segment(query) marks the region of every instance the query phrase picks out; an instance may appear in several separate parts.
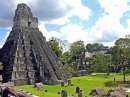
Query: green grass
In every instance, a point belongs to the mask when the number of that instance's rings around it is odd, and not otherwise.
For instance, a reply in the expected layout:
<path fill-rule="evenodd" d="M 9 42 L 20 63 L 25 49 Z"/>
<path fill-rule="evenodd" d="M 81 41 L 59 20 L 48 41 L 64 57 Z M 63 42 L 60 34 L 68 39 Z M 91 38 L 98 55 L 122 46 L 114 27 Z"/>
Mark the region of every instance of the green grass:
<path fill-rule="evenodd" d="M 17 86 L 14 88 L 24 90 L 29 92 L 35 95 L 42 97 L 60 97 L 62 96 L 57 93 L 63 91 L 61 90 L 66 90 L 68 94 L 68 95 L 72 95 L 72 94 L 76 96 L 74 97 L 78 97 L 76 93 L 75 94 L 76 88 L 78 85 L 83 91 L 83 97 L 87 96 L 90 97 L 89 94 L 92 89 L 97 87 L 102 86 L 106 91 L 106 92 L 111 88 L 119 86 L 126 87 L 130 87 L 129 85 L 125 84 L 116 83 L 123 80 L 123 76 L 119 74 L 110 74 L 110 76 L 108 76 L 104 74 L 98 74 L 94 75 L 96 74 L 90 76 L 76 77 L 75 77 L 71 79 L 73 85 L 74 83 L 74 86 L 68 86 L 68 88 L 66 83 L 65 86 L 67 87 L 62 87 L 59 85 L 44 85 L 44 88 L 42 88 L 39 90 L 38 90 L 35 88 L 33 88 L 33 85 L 31 85 Z M 126 76 L 126 79 L 127 81 L 130 80 L 130 76 Z M 116 82 L 113 81 L 114 77 L 116 78 Z M 48 90 L 48 92 L 45 92 L 45 90 Z M 79 82 L 77 81 L 80 80 Z"/>

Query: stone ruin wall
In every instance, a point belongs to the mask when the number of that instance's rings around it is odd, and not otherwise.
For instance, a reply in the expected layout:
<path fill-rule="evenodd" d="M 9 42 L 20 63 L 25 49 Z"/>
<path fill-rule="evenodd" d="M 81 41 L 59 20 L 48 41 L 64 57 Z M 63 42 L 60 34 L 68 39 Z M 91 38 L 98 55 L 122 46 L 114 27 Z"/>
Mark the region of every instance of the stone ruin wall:
<path fill-rule="evenodd" d="M 38 27 L 38 19 L 34 17 L 33 16 L 30 8 L 24 4 L 21 5 L 19 4 L 15 12 L 15 15 L 13 21 L 14 21 L 13 24 L 13 29 L 16 29 L 22 27 L 39 28 Z M 23 13 L 24 10 L 24 15 Z"/>

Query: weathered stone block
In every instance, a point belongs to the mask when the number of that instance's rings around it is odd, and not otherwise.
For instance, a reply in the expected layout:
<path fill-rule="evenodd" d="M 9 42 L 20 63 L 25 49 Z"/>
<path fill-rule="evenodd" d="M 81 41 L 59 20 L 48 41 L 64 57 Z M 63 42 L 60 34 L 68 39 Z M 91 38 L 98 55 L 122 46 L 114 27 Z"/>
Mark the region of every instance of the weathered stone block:
<path fill-rule="evenodd" d="M 61 87 L 64 87 L 64 82 L 62 80 L 61 84 Z"/>
<path fill-rule="evenodd" d="M 80 87 L 77 86 L 76 89 L 76 93 L 79 93 L 80 91 Z"/>
<path fill-rule="evenodd" d="M 71 86 L 71 80 L 68 80 L 68 86 Z"/>
<path fill-rule="evenodd" d="M 67 91 L 66 90 L 62 90 L 61 95 L 61 97 L 67 97 Z"/>

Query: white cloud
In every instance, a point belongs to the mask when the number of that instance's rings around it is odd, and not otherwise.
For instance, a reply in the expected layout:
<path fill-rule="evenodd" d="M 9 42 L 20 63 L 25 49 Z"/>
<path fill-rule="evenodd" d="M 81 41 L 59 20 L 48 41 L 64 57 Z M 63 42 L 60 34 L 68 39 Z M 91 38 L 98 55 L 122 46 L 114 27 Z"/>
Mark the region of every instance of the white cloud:
<path fill-rule="evenodd" d="M 130 19 L 127 19 L 126 21 L 128 25 L 126 31 L 126 35 L 130 34 Z"/>
<path fill-rule="evenodd" d="M 6 35 L 3 40 L 5 42 L 10 33 L 11 32 L 7 32 Z"/>
<path fill-rule="evenodd" d="M 67 23 L 71 21 L 67 18 L 74 16 L 78 16 L 78 17 L 83 20 L 87 20 L 91 14 L 92 13 L 91 9 L 88 9 L 90 8 L 84 6 L 81 2 L 83 0 L 55 0 L 57 1 L 53 0 L 32 0 L 34 1 L 30 0 L 14 0 L 13 2 L 10 0 L 6 0 L 8 1 L 2 1 L 1 4 L 3 10 L 4 8 L 5 10 L 5 12 L 1 14 L 3 15 L 1 17 L 0 15 L 1 22 L 5 23 L 6 24 L 2 26 L 7 26 L 7 27 L 11 26 L 12 21 L 11 20 L 12 16 L 13 17 L 15 9 L 16 9 L 17 4 L 24 3 L 25 3 L 31 8 L 34 15 L 35 16 L 40 20 L 45 22 L 53 24 L 57 24 L 62 25 Z M 8 24 L 8 25 L 4 22 L 11 22 L 9 23 Z M 6 5 L 8 8 L 5 9 L 5 8 Z M 3 22 L 3 19 L 7 19 L 5 20 Z M 10 9 L 11 11 L 7 10 Z M 1 11 L 2 12 L 4 11 L 1 10 Z M 7 14 L 8 12 L 8 16 Z M 9 18 L 10 16 L 11 18 Z"/>
<path fill-rule="evenodd" d="M 41 31 L 46 38 L 47 42 L 48 40 L 51 36 L 61 39 L 64 39 L 70 41 L 68 42 L 72 43 L 76 41 L 81 40 L 85 42 L 85 44 L 89 43 L 93 40 L 90 38 L 89 39 L 88 32 L 87 30 L 83 30 L 83 26 L 74 24 L 69 24 L 65 26 L 61 27 L 60 32 L 54 31 L 52 31 L 48 32 L 45 27 L 44 25 L 46 24 L 44 22 L 40 22 L 42 23 L 39 25 L 40 32 Z M 63 37 L 64 36 L 66 37 Z"/>
<path fill-rule="evenodd" d="M 51 23 L 54 24 L 58 24 L 62 25 L 68 22 L 71 22 L 67 19 L 70 17 L 77 16 L 82 20 L 88 20 L 88 19 L 92 12 L 90 8 L 89 10 L 89 8 L 84 6 L 81 2 L 81 0 L 75 0 L 77 1 L 73 0 L 64 0 L 64 3 L 70 5 L 72 8 L 73 9 L 69 11 L 66 15 L 66 16 L 52 21 Z M 61 6 L 62 4 L 64 6 L 63 2 L 61 2 Z"/>
<path fill-rule="evenodd" d="M 121 1 L 117 0 L 98 0 L 102 8 L 104 8 L 104 11 L 103 16 L 100 18 L 98 20 L 95 24 L 91 29 L 90 31 L 90 35 L 93 39 L 93 41 L 101 42 L 105 44 L 111 45 L 114 44 L 115 40 L 119 38 L 120 37 L 125 37 L 125 36 L 127 33 L 127 29 L 124 28 L 120 23 L 120 18 L 122 18 L 124 13 L 130 10 L 129 6 L 127 4 L 128 0 L 119 0 Z M 107 15 L 105 14 L 104 13 L 108 13 Z"/>
<path fill-rule="evenodd" d="M 38 0 L 33 0 L 33 3 L 32 0 L 14 0 L 13 4 L 14 3 L 17 7 L 17 4 L 24 3 L 31 5 L 35 5 L 37 1 Z"/>
<path fill-rule="evenodd" d="M 1 49 L 4 43 L 2 42 L 0 42 L 0 47 Z"/>
<path fill-rule="evenodd" d="M 6 34 L 2 41 L 0 43 L 0 48 L 2 48 L 4 44 L 6 41 L 6 40 L 10 33 L 11 28 L 7 28 L 8 32 L 6 32 Z"/>
<path fill-rule="evenodd" d="M 88 31 L 87 30 L 83 30 L 83 26 L 78 25 L 74 24 L 75 25 L 71 24 L 68 24 L 68 25 L 61 28 L 60 30 L 63 36 L 67 36 L 66 40 L 70 40 L 68 41 L 72 43 L 79 40 L 81 40 L 85 42 L 85 44 L 86 44 L 92 41 L 90 40 L 92 39 L 88 38 Z"/>
<path fill-rule="evenodd" d="M 130 19 L 127 19 L 126 21 L 128 25 L 129 28 L 130 26 Z"/>
<path fill-rule="evenodd" d="M 73 11 L 71 12 L 72 16 L 74 15 L 79 16 L 79 18 L 83 20 L 87 20 L 91 14 L 92 13 L 91 9 L 87 8 L 89 7 L 82 6 L 84 5 L 80 2 L 83 0 L 76 0 L 78 1 L 72 0 L 65 0 L 67 4 L 71 5 L 73 7 Z"/>
<path fill-rule="evenodd" d="M 43 23 L 43 21 L 39 26 L 39 27 L 42 32 L 44 36 L 46 36 L 47 41 L 49 37 L 50 38 L 51 36 L 55 37 L 59 37 L 59 38 L 63 36 L 67 36 L 67 38 L 65 38 L 71 42 L 73 42 L 79 40 L 84 40 L 86 42 L 90 42 L 90 39 L 86 37 L 88 37 L 88 33 L 86 29 L 86 31 L 82 30 L 83 27 L 78 25 L 75 25 L 71 24 L 71 20 L 70 22 L 69 17 L 76 16 L 77 16 L 82 20 L 88 20 L 88 19 L 92 12 L 90 9 L 82 5 L 81 0 L 77 0 L 75 3 L 75 0 L 61 0 L 63 1 L 58 3 L 61 3 L 58 5 L 62 5 L 60 7 L 64 9 L 67 6 L 65 5 L 70 5 L 72 8 L 72 10 L 68 11 L 65 16 L 57 19 L 51 20 L 53 21 L 48 21 Z M 44 25 L 45 23 L 52 24 L 57 24 L 62 25 L 68 23 L 68 25 L 61 28 L 61 32 L 52 31 L 50 32 L 47 31 Z"/>
<path fill-rule="evenodd" d="M 127 2 L 129 2 L 129 0 L 98 0 L 101 6 L 101 7 L 105 8 L 105 12 L 106 12 L 112 16 L 112 17 L 116 19 L 116 18 L 119 19 L 121 18 L 123 13 L 128 10 L 129 10 L 129 5 L 128 7 Z"/>
<path fill-rule="evenodd" d="M 66 16 L 64 17 L 50 21 L 45 22 L 49 24 L 54 24 L 63 25 L 67 23 L 68 23 L 72 22 L 68 19 L 68 16 Z"/>
<path fill-rule="evenodd" d="M 56 37 L 61 37 L 61 33 L 60 32 L 52 31 L 48 32 L 45 27 L 45 23 L 43 22 L 41 22 L 39 26 L 39 29 L 42 33 L 44 37 L 45 35 L 47 42 L 51 36 Z"/>

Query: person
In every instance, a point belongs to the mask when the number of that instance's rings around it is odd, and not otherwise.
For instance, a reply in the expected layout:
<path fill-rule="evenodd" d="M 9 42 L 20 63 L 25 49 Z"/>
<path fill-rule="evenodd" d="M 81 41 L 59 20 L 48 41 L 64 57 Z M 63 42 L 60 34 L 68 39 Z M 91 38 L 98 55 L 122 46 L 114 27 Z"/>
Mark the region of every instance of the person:
<path fill-rule="evenodd" d="M 115 83 L 115 79 L 114 77 L 114 81 Z"/>

